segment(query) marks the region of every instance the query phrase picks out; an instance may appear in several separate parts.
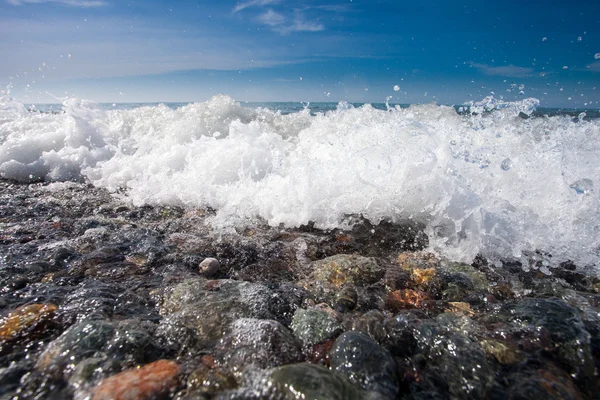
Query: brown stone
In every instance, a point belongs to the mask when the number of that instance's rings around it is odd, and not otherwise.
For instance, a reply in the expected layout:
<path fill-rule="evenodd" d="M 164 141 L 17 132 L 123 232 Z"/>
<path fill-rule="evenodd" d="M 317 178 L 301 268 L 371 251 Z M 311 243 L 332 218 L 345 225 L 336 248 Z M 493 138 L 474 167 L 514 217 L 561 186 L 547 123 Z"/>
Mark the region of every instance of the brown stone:
<path fill-rule="evenodd" d="M 523 360 L 523 355 L 517 348 L 492 339 L 483 339 L 480 343 L 485 352 L 493 356 L 496 360 L 502 364 L 516 364 Z"/>
<path fill-rule="evenodd" d="M 463 302 L 448 302 L 448 307 L 446 311 L 461 315 L 472 316 L 476 313 L 472 310 L 469 303 Z"/>
<path fill-rule="evenodd" d="M 440 262 L 435 255 L 425 252 L 405 252 L 398 255 L 397 261 L 400 266 L 402 270 L 411 271 L 418 268 L 421 269 L 437 268 Z"/>
<path fill-rule="evenodd" d="M 359 286 L 363 286 L 374 283 L 383 277 L 385 269 L 379 266 L 374 258 L 369 258 L 356 255 L 343 254 L 339 254 L 314 262 L 312 265 L 313 271 L 307 283 L 314 283 L 327 286 L 338 289 L 347 284 L 353 284 Z"/>
<path fill-rule="evenodd" d="M 336 339 L 331 339 L 314 345 L 310 357 L 310 362 L 315 363 L 323 363 L 327 366 L 329 366 L 329 361 L 328 354 Z"/>
<path fill-rule="evenodd" d="M 140 266 L 146 265 L 148 260 L 148 257 L 142 254 L 137 253 L 133 253 L 125 257 L 125 260 L 130 263 Z"/>
<path fill-rule="evenodd" d="M 180 368 L 178 364 L 172 361 L 166 360 L 159 360 L 139 368 L 130 369 L 117 374 L 103 380 L 93 391 L 92 400 L 146 400 L 158 398 L 167 395 L 170 391 L 175 390 L 179 383 L 178 376 L 180 372 Z"/>
<path fill-rule="evenodd" d="M 429 283 L 437 274 L 435 268 L 428 268 L 424 269 L 418 268 L 411 271 L 411 279 L 415 284 L 420 285 L 425 285 Z"/>
<path fill-rule="evenodd" d="M 200 367 L 190 373 L 187 379 L 187 394 L 186 398 L 197 398 L 202 399 L 207 395 L 211 397 L 217 393 L 224 390 L 233 389 L 238 386 L 236 379 L 230 372 L 219 368 L 210 368 L 203 364 Z"/>
<path fill-rule="evenodd" d="M 408 289 L 404 289 L 402 290 L 398 290 L 388 293 L 386 297 L 386 308 L 390 309 L 391 311 L 395 312 L 399 311 L 403 309 L 418 308 L 423 306 L 425 301 L 429 300 L 429 297 L 426 293 L 414 290 Z"/>
<path fill-rule="evenodd" d="M 203 355 L 201 358 L 201 363 L 211 369 L 215 368 L 216 366 L 216 361 L 214 356 L 210 355 Z"/>
<path fill-rule="evenodd" d="M 47 320 L 52 317 L 57 308 L 54 304 L 30 304 L 19 307 L 4 318 L 0 320 L 0 341 L 8 341 L 17 338 L 27 330 L 34 327 L 42 322 Z"/>

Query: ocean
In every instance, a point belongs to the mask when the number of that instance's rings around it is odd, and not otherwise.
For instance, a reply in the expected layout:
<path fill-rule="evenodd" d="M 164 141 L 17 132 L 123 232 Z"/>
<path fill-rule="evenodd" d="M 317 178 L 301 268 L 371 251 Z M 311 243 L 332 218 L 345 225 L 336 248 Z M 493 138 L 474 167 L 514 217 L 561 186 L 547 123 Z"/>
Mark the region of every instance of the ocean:
<path fill-rule="evenodd" d="M 422 225 L 429 239 L 428 250 L 450 260 L 471 263 L 479 254 L 495 265 L 517 261 L 526 269 L 538 269 L 545 274 L 566 261 L 596 276 L 600 270 L 600 111 L 540 108 L 538 100 L 531 98 L 509 103 L 492 97 L 462 106 L 330 103 L 244 103 L 220 94 L 203 103 L 101 104 L 72 98 L 55 105 L 24 105 L 6 96 L 0 99 L 0 177 L 20 182 L 49 182 L 85 181 L 114 193 L 134 205 L 163 205 L 214 209 L 213 226 L 224 231 L 261 223 L 273 226 L 296 227 L 310 224 L 320 229 L 350 229 L 357 216 L 374 223 L 411 221 Z"/>

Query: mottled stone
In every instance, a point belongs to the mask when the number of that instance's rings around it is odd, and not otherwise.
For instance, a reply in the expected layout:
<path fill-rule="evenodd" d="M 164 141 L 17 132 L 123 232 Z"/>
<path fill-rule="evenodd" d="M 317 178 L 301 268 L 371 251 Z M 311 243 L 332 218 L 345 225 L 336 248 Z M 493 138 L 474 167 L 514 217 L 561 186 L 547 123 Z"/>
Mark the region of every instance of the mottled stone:
<path fill-rule="evenodd" d="M 298 283 L 314 296 L 317 302 L 325 301 L 333 306 L 335 303 L 335 297 L 343 287 L 352 285 L 360 287 L 375 283 L 381 279 L 385 273 L 385 269 L 378 264 L 374 258 L 369 258 L 356 255 L 338 254 L 312 263 L 310 267 L 312 271 L 308 277 Z"/>
<path fill-rule="evenodd" d="M 345 312 L 353 310 L 356 307 L 358 299 L 358 294 L 355 287 L 352 285 L 347 285 L 338 292 L 335 297 L 335 309 L 339 312 Z"/>
<path fill-rule="evenodd" d="M 219 392 L 234 389 L 238 386 L 238 384 L 234 376 L 228 371 L 218 368 L 211 368 L 203 365 L 190 373 L 186 383 L 187 385 L 186 396 L 183 398 L 196 399 L 201 396 L 213 396 Z"/>
<path fill-rule="evenodd" d="M 18 308 L 0 320 L 0 342 L 6 342 L 17 338 L 23 335 L 45 321 L 51 318 L 54 314 L 57 308 L 54 304 L 29 304 Z"/>
<path fill-rule="evenodd" d="M 116 323 L 98 320 L 91 320 L 81 322 L 69 328 L 62 335 L 47 346 L 38 359 L 35 367 L 39 370 L 60 377 L 64 375 L 70 375 L 78 362 L 95 354 L 105 354 L 115 360 L 141 363 L 146 362 L 156 356 L 160 351 L 149 334 L 138 321 L 127 320 Z"/>
<path fill-rule="evenodd" d="M 534 335 L 542 335 L 546 331 L 554 347 L 552 350 L 561 361 L 573 377 L 583 383 L 588 384 L 594 380 L 596 372 L 591 346 L 591 337 L 582 320 L 582 312 L 559 299 L 553 298 L 546 299 L 534 298 L 525 298 L 517 303 L 506 308 L 509 320 L 519 329 Z"/>
<path fill-rule="evenodd" d="M 582 400 L 586 397 L 583 397 L 570 376 L 552 366 L 545 366 L 545 369 L 541 369 L 527 373 L 519 373 L 511 376 L 511 384 L 506 397 L 510 400 L 524 400 L 533 399 L 556 400 Z"/>
<path fill-rule="evenodd" d="M 386 308 L 393 312 L 397 312 L 404 309 L 417 308 L 423 307 L 426 301 L 430 299 L 427 293 L 409 289 L 402 290 L 398 290 L 388 293 L 386 297 Z"/>
<path fill-rule="evenodd" d="M 399 391 L 398 379 L 395 361 L 389 352 L 369 337 L 359 332 L 345 332 L 336 340 L 329 353 L 330 363 L 332 370 L 344 375 L 352 382 L 358 385 L 367 392 L 377 393 L 379 399 L 395 399 Z"/>
<path fill-rule="evenodd" d="M 250 364 L 264 369 L 302 361 L 302 354 L 300 348 L 300 344 L 289 330 L 278 322 L 271 320 L 263 320 L 248 318 L 244 318 L 235 321 L 231 324 L 228 333 L 222 338 L 217 346 L 217 357 L 222 365 L 236 372 L 241 371 Z"/>
<path fill-rule="evenodd" d="M 443 263 L 441 268 L 446 276 L 445 280 L 447 281 L 454 282 L 459 285 L 466 285 L 467 290 L 471 289 L 476 291 L 485 292 L 490 291 L 490 285 L 484 273 L 480 272 L 471 265 L 462 263 Z M 452 274 L 461 274 L 463 277 L 468 279 L 468 283 L 461 283 L 461 280 L 457 277 L 452 278 Z"/>
<path fill-rule="evenodd" d="M 448 302 L 446 311 L 471 317 L 475 314 L 473 310 L 471 308 L 470 304 L 465 302 Z"/>
<path fill-rule="evenodd" d="M 372 310 L 364 314 L 352 317 L 350 325 L 353 331 L 357 331 L 369 336 L 376 341 L 379 342 L 383 341 L 388 335 L 384 324 L 385 316 L 380 310 Z"/>
<path fill-rule="evenodd" d="M 336 288 L 340 288 L 345 284 L 349 283 L 361 286 L 374 283 L 383 277 L 384 269 L 378 265 L 375 259 L 354 255 L 341 254 L 326 258 L 322 260 L 314 262 L 312 266 L 313 273 L 309 280 L 316 283 L 329 284 Z"/>
<path fill-rule="evenodd" d="M 490 339 L 487 339 L 480 341 L 480 346 L 484 349 L 486 353 L 491 354 L 496 360 L 502 364 L 515 364 L 519 362 L 524 359 L 524 354 L 512 345 L 508 345 L 498 341 Z"/>
<path fill-rule="evenodd" d="M 349 382 L 345 377 L 319 365 L 302 363 L 282 366 L 269 371 L 266 386 L 266 391 L 265 396 L 260 398 L 274 398 L 284 400 L 311 399 L 346 400 L 357 400 L 362 398 L 360 391 Z"/>
<path fill-rule="evenodd" d="M 92 400 L 148 400 L 157 398 L 175 390 L 179 383 L 178 376 L 180 372 L 180 368 L 178 364 L 172 361 L 166 360 L 159 360 L 141 367 L 127 370 L 103 380 L 93 391 L 92 396 Z"/>
<path fill-rule="evenodd" d="M 429 320 L 421 324 L 417 329 L 415 333 L 418 349 L 427 359 L 426 369 L 419 374 L 420 378 L 418 385 L 422 390 L 433 389 L 439 392 L 449 391 L 450 398 L 463 399 L 474 399 L 487 398 L 492 386 L 496 372 L 488 360 L 481 346 L 470 337 L 474 328 L 467 317 L 462 317 L 446 313 L 433 320 Z"/>
<path fill-rule="evenodd" d="M 313 308 L 307 309 L 298 309 L 294 315 L 292 322 L 292 329 L 296 337 L 300 339 L 306 348 L 309 348 L 316 344 L 331 338 L 343 331 L 342 327 L 328 312 Z"/>
<path fill-rule="evenodd" d="M 397 261 L 398 265 L 404 270 L 409 272 L 416 269 L 435 269 L 440 265 L 440 261 L 434 254 L 420 251 L 418 252 L 406 252 L 402 253 L 398 256 Z"/>
<path fill-rule="evenodd" d="M 270 304 L 273 294 L 266 286 L 254 283 L 228 280 L 190 280 L 177 285 L 166 293 L 159 311 L 164 317 L 159 326 L 158 333 L 168 345 L 189 351 L 197 351 L 214 346 L 226 331 L 230 323 L 241 318 L 274 319 L 274 315 L 270 311 Z"/>

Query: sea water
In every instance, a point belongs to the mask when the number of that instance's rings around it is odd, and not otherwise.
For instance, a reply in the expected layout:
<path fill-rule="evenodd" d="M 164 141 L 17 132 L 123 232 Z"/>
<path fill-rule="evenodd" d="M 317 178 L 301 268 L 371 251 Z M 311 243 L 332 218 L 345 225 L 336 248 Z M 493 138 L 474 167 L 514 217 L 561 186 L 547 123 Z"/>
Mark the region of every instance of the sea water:
<path fill-rule="evenodd" d="M 423 224 L 429 239 L 429 249 L 450 260 L 470 262 L 479 254 L 498 265 L 506 261 L 518 261 L 526 268 L 538 268 L 547 273 L 562 262 L 570 261 L 594 274 L 600 271 L 600 122 L 597 111 L 540 109 L 536 98 L 509 103 L 490 97 L 460 108 L 432 104 L 404 106 L 337 103 L 240 103 L 225 95 L 216 96 L 206 102 L 189 104 L 103 104 L 67 98 L 62 105 L 27 107 L 5 95 L 0 100 L 0 177 L 22 182 L 83 180 L 122 194 L 135 205 L 162 204 L 216 209 L 212 222 L 215 229 L 227 230 L 259 223 L 295 227 L 312 222 L 320 229 L 349 228 L 358 215 L 376 224 L 383 220 L 398 223 L 409 220 Z"/>

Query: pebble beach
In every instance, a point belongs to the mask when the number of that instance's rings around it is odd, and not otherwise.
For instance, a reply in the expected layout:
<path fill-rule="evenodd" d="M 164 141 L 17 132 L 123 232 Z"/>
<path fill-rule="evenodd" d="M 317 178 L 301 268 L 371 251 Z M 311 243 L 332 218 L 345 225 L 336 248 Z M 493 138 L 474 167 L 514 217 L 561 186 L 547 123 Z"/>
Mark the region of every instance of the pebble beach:
<path fill-rule="evenodd" d="M 600 361 L 600 280 L 572 263 L 563 263 L 549 274 L 508 262 L 498 268 L 479 256 L 472 264 L 455 262 L 425 251 L 429 239 L 418 224 L 382 222 L 376 226 L 357 216 L 352 229 L 319 230 L 309 224 L 298 228 L 273 227 L 258 223 L 240 230 L 216 231 L 206 222 L 215 210 L 161 206 L 135 206 L 104 190 L 84 183 L 18 183 L 1 180 L 0 189 L 0 399 L 415 399 L 597 399 Z"/>

